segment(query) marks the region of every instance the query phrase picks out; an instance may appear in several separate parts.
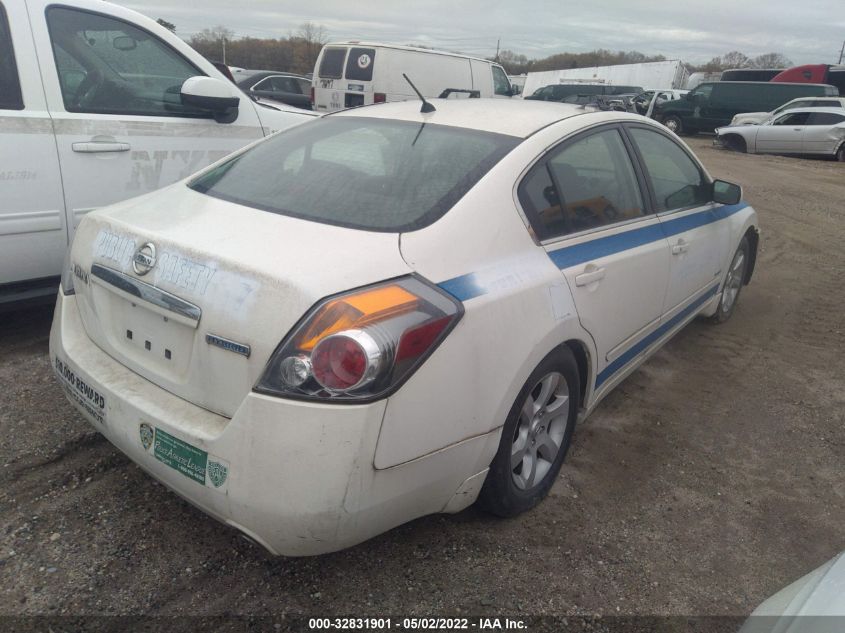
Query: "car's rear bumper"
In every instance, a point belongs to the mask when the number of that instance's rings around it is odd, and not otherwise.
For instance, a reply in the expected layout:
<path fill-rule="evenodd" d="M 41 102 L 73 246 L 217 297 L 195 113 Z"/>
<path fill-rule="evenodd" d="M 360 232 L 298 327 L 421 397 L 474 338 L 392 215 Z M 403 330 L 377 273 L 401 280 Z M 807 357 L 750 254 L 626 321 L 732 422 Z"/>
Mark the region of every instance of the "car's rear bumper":
<path fill-rule="evenodd" d="M 286 400 L 250 393 L 231 419 L 209 412 L 166 391 L 127 369 L 102 351 L 87 337 L 73 296 L 64 297 L 60 291 L 50 338 L 50 357 L 68 397 L 93 426 L 149 474 L 210 515 L 244 532 L 274 553 L 294 556 L 324 553 L 350 546 L 416 517 L 440 511 L 456 511 L 472 502 L 478 491 L 487 464 L 483 463 L 484 448 L 495 436 L 474 438 L 393 468 L 375 470 L 373 462 L 386 401 L 354 406 L 329 405 Z"/>

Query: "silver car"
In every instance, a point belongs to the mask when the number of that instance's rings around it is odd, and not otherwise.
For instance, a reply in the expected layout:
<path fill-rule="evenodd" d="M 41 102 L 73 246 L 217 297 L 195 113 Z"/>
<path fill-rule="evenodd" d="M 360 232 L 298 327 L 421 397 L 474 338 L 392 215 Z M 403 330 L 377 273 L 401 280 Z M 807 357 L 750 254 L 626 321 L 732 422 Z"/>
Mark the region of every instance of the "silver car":
<path fill-rule="evenodd" d="M 779 116 L 761 125 L 749 125 L 729 126 L 716 129 L 715 143 L 736 151 L 751 153 L 766 153 L 796 155 L 823 155 L 836 157 L 840 161 L 845 162 L 845 110 L 838 108 L 802 108 L 785 112 Z"/>

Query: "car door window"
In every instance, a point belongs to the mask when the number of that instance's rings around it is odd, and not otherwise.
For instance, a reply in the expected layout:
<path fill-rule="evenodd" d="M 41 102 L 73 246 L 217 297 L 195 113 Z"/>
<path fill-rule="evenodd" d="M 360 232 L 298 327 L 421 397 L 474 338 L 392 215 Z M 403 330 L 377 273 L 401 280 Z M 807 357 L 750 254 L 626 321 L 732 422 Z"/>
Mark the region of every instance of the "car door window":
<path fill-rule="evenodd" d="M 709 182 L 696 162 L 673 140 L 659 132 L 639 127 L 633 127 L 628 130 L 638 148 L 651 183 L 656 201 L 656 211 L 661 212 L 699 206 L 711 201 Z"/>
<path fill-rule="evenodd" d="M 204 74 L 168 45 L 151 34 L 123 21 L 91 12 L 60 7 L 54 7 L 47 10 L 47 18 L 65 109 L 70 112 L 149 115 L 154 116 L 211 116 L 182 105 L 180 94 L 185 79 Z"/>
<path fill-rule="evenodd" d="M 614 128 L 591 134 L 567 144 L 533 169 L 519 187 L 519 198 L 539 238 L 545 239 L 600 227 L 641 217 L 646 211 L 630 158 L 619 131 Z"/>
<path fill-rule="evenodd" d="M 807 125 L 823 126 L 826 125 L 835 125 L 845 121 L 845 115 L 825 112 L 814 112 L 808 117 Z"/>
<path fill-rule="evenodd" d="M 11 110 L 21 110 L 24 108 L 18 74 L 7 17 L 4 7 L 0 3 L 0 109 Z"/>
<path fill-rule="evenodd" d="M 800 126 L 806 124 L 810 114 L 806 112 L 798 112 L 796 113 L 787 113 L 773 121 L 772 125 L 791 125 Z"/>

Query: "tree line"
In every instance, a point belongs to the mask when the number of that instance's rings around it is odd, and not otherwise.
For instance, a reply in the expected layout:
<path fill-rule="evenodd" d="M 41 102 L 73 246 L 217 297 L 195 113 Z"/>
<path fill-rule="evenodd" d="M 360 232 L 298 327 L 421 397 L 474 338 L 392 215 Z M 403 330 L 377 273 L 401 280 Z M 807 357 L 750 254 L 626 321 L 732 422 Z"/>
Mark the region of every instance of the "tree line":
<path fill-rule="evenodd" d="M 276 70 L 304 74 L 312 72 L 321 48 L 328 40 L 326 30 L 321 26 L 307 21 L 286 37 L 274 38 L 235 37 L 234 32 L 223 25 L 206 29 L 189 37 L 188 43 L 201 54 L 212 61 L 225 61 L 228 65 L 251 69 Z M 637 51 L 612 51 L 605 48 L 586 52 L 562 52 L 540 59 L 530 59 L 525 55 L 508 50 L 501 51 L 496 58 L 489 58 L 499 62 L 509 74 L 599 66 L 666 61 L 665 55 L 647 55 Z M 717 72 L 730 68 L 788 68 L 794 64 L 782 54 L 773 52 L 751 57 L 739 51 L 732 51 L 699 65 L 685 64 L 690 72 Z M 176 26 L 159 18 L 159 23 L 173 32 Z"/>

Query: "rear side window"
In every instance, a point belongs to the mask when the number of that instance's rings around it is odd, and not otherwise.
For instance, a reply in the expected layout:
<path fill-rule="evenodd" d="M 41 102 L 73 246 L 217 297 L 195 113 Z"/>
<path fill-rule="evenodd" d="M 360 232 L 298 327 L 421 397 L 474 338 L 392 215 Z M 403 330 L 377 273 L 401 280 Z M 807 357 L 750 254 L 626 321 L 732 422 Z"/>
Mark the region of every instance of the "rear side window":
<path fill-rule="evenodd" d="M 810 114 L 807 124 L 810 125 L 835 125 L 845 121 L 845 115 L 825 112 L 817 112 Z"/>
<path fill-rule="evenodd" d="M 376 51 L 371 48 L 351 48 L 348 58 L 345 76 L 347 80 L 366 81 L 372 81 L 373 69 Z"/>
<path fill-rule="evenodd" d="M 86 11 L 57 7 L 48 9 L 47 18 L 64 104 L 67 111 L 92 113 L 208 117 L 212 115 L 182 105 L 180 93 L 182 85 L 188 78 L 204 74 L 168 45 L 150 33 L 118 19 Z"/>
<path fill-rule="evenodd" d="M 0 3 L 0 109 L 13 110 L 22 110 L 24 106 L 22 96 L 8 21 L 4 7 Z"/>
<path fill-rule="evenodd" d="M 196 191 L 236 203 L 270 212 L 328 224 L 379 232 L 401 232 L 423 228 L 445 214 L 494 165 L 521 141 L 515 137 L 453 127 L 360 117 L 327 117 L 282 132 L 195 179 L 190 186 Z"/>
<path fill-rule="evenodd" d="M 319 77 L 330 79 L 338 79 L 342 77 L 344 60 L 347 52 L 347 48 L 325 48 L 319 69 Z"/>
<path fill-rule="evenodd" d="M 660 212 L 700 206 L 711 201 L 710 183 L 694 160 L 674 141 L 658 132 L 638 127 L 628 129 L 637 146 L 650 179 L 656 200 L 656 210 Z"/>
<path fill-rule="evenodd" d="M 520 201 L 530 218 L 539 239 L 545 239 L 600 227 L 641 217 L 645 211 L 642 197 L 628 153 L 619 131 L 613 128 L 575 140 L 552 154 L 547 161 L 537 166 L 521 184 L 519 190 Z"/>

